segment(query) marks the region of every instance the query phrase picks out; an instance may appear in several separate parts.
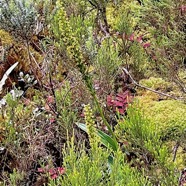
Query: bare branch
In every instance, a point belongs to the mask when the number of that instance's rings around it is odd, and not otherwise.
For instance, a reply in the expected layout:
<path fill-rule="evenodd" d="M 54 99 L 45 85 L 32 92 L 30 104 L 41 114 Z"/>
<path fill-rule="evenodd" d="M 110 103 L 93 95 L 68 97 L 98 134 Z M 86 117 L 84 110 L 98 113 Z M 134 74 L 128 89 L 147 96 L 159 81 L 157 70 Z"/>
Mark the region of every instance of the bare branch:
<path fill-rule="evenodd" d="M 141 88 L 148 90 L 157 94 L 172 98 L 172 99 L 179 100 L 186 100 L 182 97 L 176 97 L 169 94 L 168 94 L 158 91 L 155 90 L 147 87 L 136 82 L 126 68 L 122 68 L 122 69 L 124 72 L 124 73 L 128 75 L 132 81 L 132 83 Z"/>
<path fill-rule="evenodd" d="M 180 145 L 180 143 L 178 141 L 174 147 L 173 152 L 173 163 L 176 159 L 176 156 L 178 149 Z"/>

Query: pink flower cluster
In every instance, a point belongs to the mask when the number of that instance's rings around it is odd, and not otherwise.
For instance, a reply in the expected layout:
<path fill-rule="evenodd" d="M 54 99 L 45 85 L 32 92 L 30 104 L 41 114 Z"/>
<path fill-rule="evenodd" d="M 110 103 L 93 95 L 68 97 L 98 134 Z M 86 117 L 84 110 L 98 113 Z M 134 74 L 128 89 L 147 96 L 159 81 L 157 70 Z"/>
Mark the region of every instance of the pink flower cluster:
<path fill-rule="evenodd" d="M 51 179 L 55 179 L 59 177 L 57 176 L 64 174 L 65 172 L 65 168 L 61 167 L 54 168 L 50 168 L 47 166 L 43 168 L 38 168 L 37 172 L 38 171 L 40 173 L 44 173 L 45 174 L 49 173 L 49 175 Z"/>

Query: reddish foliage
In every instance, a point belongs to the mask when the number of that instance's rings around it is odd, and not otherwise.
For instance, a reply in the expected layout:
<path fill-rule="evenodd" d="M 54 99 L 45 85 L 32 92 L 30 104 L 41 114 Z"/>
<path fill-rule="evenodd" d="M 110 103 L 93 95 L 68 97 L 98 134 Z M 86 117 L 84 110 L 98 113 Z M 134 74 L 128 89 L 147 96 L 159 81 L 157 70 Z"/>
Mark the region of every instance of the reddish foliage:
<path fill-rule="evenodd" d="M 107 106 L 112 107 L 114 111 L 118 111 L 120 114 L 124 114 L 127 108 L 129 102 L 131 102 L 131 100 L 132 96 L 131 96 L 129 91 L 124 91 L 126 92 L 116 94 L 115 96 L 113 95 L 108 95 L 107 98 Z"/>
<path fill-rule="evenodd" d="M 44 173 L 46 170 L 43 168 L 39 168 L 36 170 L 40 173 Z"/>
<path fill-rule="evenodd" d="M 181 13 L 182 17 L 186 12 L 186 5 L 182 5 L 180 8 Z"/>
<path fill-rule="evenodd" d="M 147 48 L 151 46 L 151 44 L 149 43 L 143 43 L 143 35 L 138 36 L 140 37 L 135 38 L 135 36 L 133 32 L 129 37 L 127 36 L 124 38 L 132 42 L 136 41 L 137 42 L 141 44 L 142 47 L 143 45 L 143 48 Z"/>
<path fill-rule="evenodd" d="M 55 179 L 59 177 L 57 176 L 64 174 L 65 172 L 65 168 L 61 167 L 54 168 L 50 168 L 47 166 L 43 168 L 38 168 L 38 172 L 41 173 L 46 173 L 44 174 L 49 173 L 49 175 L 51 179 Z"/>
<path fill-rule="evenodd" d="M 136 41 L 140 43 L 144 42 L 142 41 L 143 35 L 142 35 L 138 37 L 137 37 Z"/>
<path fill-rule="evenodd" d="M 47 99 L 47 103 L 54 103 L 55 101 L 54 102 L 54 97 L 52 96 L 48 96 Z"/>
<path fill-rule="evenodd" d="M 50 120 L 50 124 L 54 123 L 56 120 L 56 119 L 52 117 L 53 118 L 48 119 Z"/>
<path fill-rule="evenodd" d="M 129 38 L 130 41 L 134 41 L 134 33 L 132 33 Z"/>
<path fill-rule="evenodd" d="M 143 46 L 145 48 L 147 48 L 151 46 L 151 44 L 149 43 L 144 43 Z"/>
<path fill-rule="evenodd" d="M 59 173 L 60 174 L 64 174 L 65 173 L 65 169 L 62 167 L 58 167 L 57 169 Z"/>

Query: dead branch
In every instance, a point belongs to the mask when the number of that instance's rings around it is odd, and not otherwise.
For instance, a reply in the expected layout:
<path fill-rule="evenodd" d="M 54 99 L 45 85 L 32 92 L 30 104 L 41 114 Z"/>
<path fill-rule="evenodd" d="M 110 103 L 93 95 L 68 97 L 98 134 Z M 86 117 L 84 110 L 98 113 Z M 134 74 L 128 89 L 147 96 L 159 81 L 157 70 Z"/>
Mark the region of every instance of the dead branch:
<path fill-rule="evenodd" d="M 169 94 L 168 94 L 158 91 L 155 90 L 147 87 L 136 82 L 132 76 L 131 75 L 126 68 L 122 68 L 123 72 L 127 75 L 128 75 L 130 79 L 131 79 L 133 84 L 139 87 L 150 91 L 163 96 L 173 98 L 171 99 L 180 100 L 186 100 L 182 97 L 176 97 Z"/>
<path fill-rule="evenodd" d="M 180 145 L 180 144 L 181 143 L 177 142 L 173 149 L 173 162 L 175 162 L 176 158 L 176 156 L 178 149 Z"/>

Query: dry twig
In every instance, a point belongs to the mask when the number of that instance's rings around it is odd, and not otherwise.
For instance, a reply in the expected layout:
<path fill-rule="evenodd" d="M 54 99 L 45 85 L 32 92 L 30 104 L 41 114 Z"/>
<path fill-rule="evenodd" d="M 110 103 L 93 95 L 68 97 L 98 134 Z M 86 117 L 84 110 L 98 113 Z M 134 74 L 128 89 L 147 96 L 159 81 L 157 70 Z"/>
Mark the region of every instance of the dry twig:
<path fill-rule="evenodd" d="M 182 97 L 176 97 L 169 94 L 168 94 L 158 91 L 155 90 L 147 87 L 136 82 L 132 76 L 131 75 L 126 68 L 122 68 L 123 72 L 127 75 L 128 75 L 130 79 L 131 79 L 133 84 L 139 87 L 150 91 L 163 96 L 173 98 L 171 99 L 180 100 L 186 100 Z"/>

